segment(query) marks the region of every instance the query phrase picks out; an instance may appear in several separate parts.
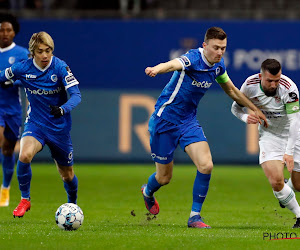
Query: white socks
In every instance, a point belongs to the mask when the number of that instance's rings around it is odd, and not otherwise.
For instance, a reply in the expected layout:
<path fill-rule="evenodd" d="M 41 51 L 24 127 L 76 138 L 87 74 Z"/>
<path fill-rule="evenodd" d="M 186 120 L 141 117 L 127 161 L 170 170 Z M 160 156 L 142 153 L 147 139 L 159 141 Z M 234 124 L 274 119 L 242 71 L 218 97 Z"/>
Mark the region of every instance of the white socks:
<path fill-rule="evenodd" d="M 200 215 L 200 213 L 198 212 L 191 211 L 190 216 L 190 218 L 196 215 Z"/>
<path fill-rule="evenodd" d="M 290 177 L 287 183 L 286 184 L 295 192 L 299 192 L 296 190 L 295 189 L 292 182 L 291 178 Z"/>
<path fill-rule="evenodd" d="M 294 191 L 286 184 L 284 184 L 284 186 L 282 190 L 278 192 L 277 191 L 273 191 L 273 192 L 275 196 L 280 202 L 280 203 L 286 207 L 295 214 L 297 218 L 300 218 L 300 208 L 298 203 L 296 199 Z"/>

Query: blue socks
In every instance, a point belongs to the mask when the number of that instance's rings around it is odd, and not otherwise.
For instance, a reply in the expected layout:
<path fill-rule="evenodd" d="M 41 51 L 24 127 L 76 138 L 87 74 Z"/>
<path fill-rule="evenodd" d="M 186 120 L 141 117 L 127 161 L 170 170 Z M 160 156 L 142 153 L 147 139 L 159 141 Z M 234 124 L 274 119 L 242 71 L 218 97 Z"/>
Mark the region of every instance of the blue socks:
<path fill-rule="evenodd" d="M 149 177 L 147 185 L 145 190 L 145 194 L 150 197 L 152 197 L 154 193 L 155 192 L 163 185 L 160 185 L 157 181 L 155 177 L 156 173 L 156 172 L 154 173 Z"/>
<path fill-rule="evenodd" d="M 77 202 L 77 196 L 78 184 L 78 180 L 75 174 L 74 177 L 71 182 L 64 182 L 64 187 L 67 193 L 68 199 L 68 203 L 72 203 L 76 204 Z"/>
<path fill-rule="evenodd" d="M 30 163 L 24 163 L 19 160 L 18 159 L 17 168 L 17 176 L 19 183 L 19 190 L 20 188 L 22 198 L 30 199 L 30 186 L 32 175 L 32 173 Z"/>
<path fill-rule="evenodd" d="M 204 174 L 200 173 L 197 169 L 197 174 L 194 182 L 193 193 L 193 197 L 192 212 L 197 212 L 197 213 L 201 211 L 203 203 L 206 197 L 208 191 L 211 174 Z"/>
<path fill-rule="evenodd" d="M 4 188 L 8 188 L 10 185 L 13 175 L 14 171 L 15 159 L 14 153 L 12 156 L 6 156 L 2 155 L 2 160 L 3 178 L 3 186 Z"/>

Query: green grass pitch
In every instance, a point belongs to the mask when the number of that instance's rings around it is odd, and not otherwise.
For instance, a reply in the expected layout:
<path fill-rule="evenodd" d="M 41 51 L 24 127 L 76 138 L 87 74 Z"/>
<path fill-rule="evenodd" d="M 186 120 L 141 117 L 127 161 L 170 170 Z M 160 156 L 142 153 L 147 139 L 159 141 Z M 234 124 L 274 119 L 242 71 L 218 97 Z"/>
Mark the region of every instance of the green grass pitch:
<path fill-rule="evenodd" d="M 300 239 L 278 240 L 271 240 L 263 235 L 267 233 L 274 235 L 280 233 L 300 237 L 300 229 L 291 229 L 295 221 L 294 216 L 289 210 L 280 208 L 262 171 L 259 166 L 246 167 L 240 166 L 215 166 L 212 177 L 208 195 L 203 207 L 202 214 L 207 224 L 211 225 L 212 229 L 195 229 L 187 228 L 187 220 L 191 209 L 193 183 L 196 171 L 195 167 L 188 165 L 175 165 L 172 182 L 158 191 L 156 197 L 160 205 L 160 213 L 156 217 L 147 215 L 140 189 L 142 184 L 146 183 L 148 176 L 154 172 L 154 165 L 137 165 L 77 164 L 74 169 L 79 181 L 78 205 L 83 209 L 85 217 L 83 225 L 76 231 L 63 231 L 58 228 L 55 222 L 55 211 L 62 204 L 66 202 L 66 196 L 61 180 L 54 164 L 43 164 L 33 163 L 32 168 L 33 176 L 31 188 L 32 208 L 23 218 L 13 218 L 12 213 L 19 201 L 20 195 L 15 174 L 11 189 L 11 199 L 9 207 L 0 208 L 0 249 L 176 249 L 295 249 L 300 243 Z"/>

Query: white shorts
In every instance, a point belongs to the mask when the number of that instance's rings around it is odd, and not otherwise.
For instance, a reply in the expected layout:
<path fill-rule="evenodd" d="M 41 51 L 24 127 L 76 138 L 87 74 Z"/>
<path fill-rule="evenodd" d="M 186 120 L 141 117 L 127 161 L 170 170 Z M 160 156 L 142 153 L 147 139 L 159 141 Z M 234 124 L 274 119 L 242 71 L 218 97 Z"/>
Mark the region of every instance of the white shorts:
<path fill-rule="evenodd" d="M 287 139 L 288 138 L 280 138 L 277 136 L 273 136 L 269 134 L 266 136 L 261 136 L 259 140 L 260 153 L 259 158 L 259 164 L 261 164 L 264 162 L 272 160 L 278 160 L 282 161 L 286 149 Z M 300 172 L 300 138 L 299 138 L 296 143 L 294 150 L 294 167 L 293 171 Z"/>

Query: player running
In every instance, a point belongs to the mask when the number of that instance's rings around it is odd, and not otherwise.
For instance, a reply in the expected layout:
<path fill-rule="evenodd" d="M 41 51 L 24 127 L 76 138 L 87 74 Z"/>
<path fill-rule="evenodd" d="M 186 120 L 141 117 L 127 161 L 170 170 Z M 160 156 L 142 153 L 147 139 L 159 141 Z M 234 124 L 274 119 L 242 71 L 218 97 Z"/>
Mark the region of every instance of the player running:
<path fill-rule="evenodd" d="M 221 28 L 213 27 L 207 30 L 203 44 L 203 48 L 193 49 L 180 57 L 165 63 L 161 63 L 153 67 L 147 67 L 144 72 L 149 76 L 154 77 L 158 74 L 174 71 L 173 75 L 159 97 L 155 106 L 155 110 L 150 119 L 149 124 L 151 155 L 156 165 L 156 172 L 149 177 L 147 185 L 142 185 L 142 192 L 146 207 L 151 214 L 159 214 L 159 205 L 153 195 L 160 187 L 169 183 L 172 177 L 173 165 L 173 155 L 174 151 L 179 144 L 183 150 L 187 153 L 197 167 L 197 172 L 193 189 L 193 199 L 192 208 L 188 222 L 188 227 L 205 228 L 210 228 L 210 226 L 204 223 L 200 215 L 201 210 L 208 191 L 213 165 L 210 149 L 202 128 L 196 119 L 197 107 L 200 100 L 213 83 L 217 82 L 231 98 L 248 107 L 255 112 L 257 120 L 263 119 L 267 127 L 267 122 L 265 117 L 260 110 L 243 95 L 234 85 L 228 76 L 226 70 L 223 57 L 227 44 L 227 35 Z"/>
<path fill-rule="evenodd" d="M 260 73 L 248 77 L 241 87 L 241 91 L 257 106 L 261 108 L 262 112 L 266 115 L 269 125 L 268 130 L 259 124 L 259 144 L 260 150 L 259 161 L 272 187 L 274 195 L 282 205 L 286 207 L 296 215 L 297 220 L 292 228 L 300 228 L 300 208 L 295 196 L 294 192 L 290 186 L 284 183 L 284 164 L 286 164 L 288 171 L 291 172 L 293 183 L 300 191 L 300 138 L 299 129 L 300 125 L 299 108 L 299 93 L 296 84 L 289 78 L 282 74 L 281 65 L 276 59 L 267 59 L 262 64 Z M 258 119 L 252 114 L 248 114 L 244 106 L 237 101 L 232 104 L 232 113 L 238 118 L 248 124 L 254 124 L 258 123 Z"/>
<path fill-rule="evenodd" d="M 20 90 L 17 82 L 12 88 L 0 88 L 0 145 L 2 156 L 2 160 L 3 180 L 0 192 L 0 207 L 5 207 L 9 205 L 10 197 L 10 186 L 14 171 L 15 161 L 14 149 L 16 144 L 20 137 L 22 122 L 22 112 L 20 94 Z M 28 59 L 28 55 L 29 53 L 27 49 L 17 45 L 14 42 L 14 38 L 18 33 L 20 28 L 17 19 L 13 15 L 7 14 L 0 14 L 0 70 L 3 70 L 8 67 L 17 62 Z"/>
<path fill-rule="evenodd" d="M 17 165 L 17 174 L 21 196 L 21 201 L 13 212 L 13 217 L 21 217 L 31 208 L 30 195 L 30 184 L 32 175 L 31 170 L 31 162 L 34 156 L 47 144 L 64 183 L 64 187 L 67 193 L 69 203 L 76 203 L 77 199 L 77 194 L 78 180 L 73 170 L 73 148 L 70 135 L 71 125 L 71 118 L 70 111 L 80 103 L 81 99 L 81 95 L 78 86 L 79 83 L 74 76 L 66 63 L 53 55 L 54 43 L 50 35 L 45 32 L 33 33 L 29 43 L 29 50 L 33 58 L 27 60 L 13 65 L 0 73 L 0 82 L 4 85 L 9 85 L 16 80 L 20 80 L 25 90 L 29 103 L 26 121 L 20 144 L 20 150 L 19 159 Z M 70 98 L 67 97 L 67 91 L 70 95 Z"/>

